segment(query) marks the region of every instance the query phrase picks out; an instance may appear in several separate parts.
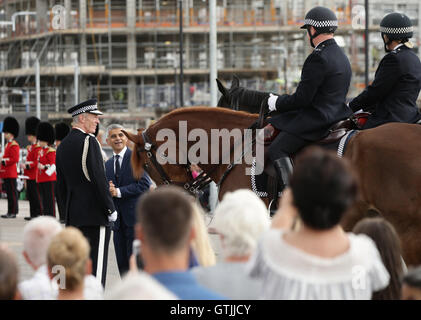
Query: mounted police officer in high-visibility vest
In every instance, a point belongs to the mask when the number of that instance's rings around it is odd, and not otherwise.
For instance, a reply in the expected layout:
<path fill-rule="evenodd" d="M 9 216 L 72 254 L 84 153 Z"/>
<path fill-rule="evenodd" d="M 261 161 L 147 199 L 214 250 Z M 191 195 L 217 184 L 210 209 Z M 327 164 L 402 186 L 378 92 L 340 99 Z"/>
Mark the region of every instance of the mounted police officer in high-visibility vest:
<path fill-rule="evenodd" d="M 334 33 L 338 26 L 338 21 L 334 12 L 324 7 L 315 7 L 309 11 L 305 17 L 305 23 L 301 28 L 307 30 L 310 44 L 314 49 L 305 61 L 302 70 L 301 79 L 294 94 L 290 95 L 286 94 L 278 96 L 271 94 L 268 100 L 269 111 L 276 111 L 281 113 L 270 118 L 268 122 L 281 131 L 269 147 L 269 156 L 274 164 L 277 174 L 285 186 L 288 182 L 288 177 L 292 169 L 292 165 L 289 156 L 294 154 L 307 145 L 328 135 L 330 126 L 349 117 L 352 113 L 345 103 L 345 99 L 349 88 L 351 77 L 351 68 L 349 60 L 333 38 Z"/>
<path fill-rule="evenodd" d="M 381 35 L 384 42 L 384 48 L 387 53 L 381 61 L 376 72 L 374 81 L 359 95 L 351 101 L 349 105 L 352 109 L 355 112 L 361 109 L 372 113 L 362 129 L 372 128 L 390 122 L 395 122 L 414 123 L 420 120 L 421 118 L 416 102 L 421 88 L 421 64 L 417 55 L 412 51 L 413 45 L 408 41 L 413 35 L 413 29 L 411 21 L 406 15 L 394 12 L 387 15 L 383 18 L 380 24 Z"/>

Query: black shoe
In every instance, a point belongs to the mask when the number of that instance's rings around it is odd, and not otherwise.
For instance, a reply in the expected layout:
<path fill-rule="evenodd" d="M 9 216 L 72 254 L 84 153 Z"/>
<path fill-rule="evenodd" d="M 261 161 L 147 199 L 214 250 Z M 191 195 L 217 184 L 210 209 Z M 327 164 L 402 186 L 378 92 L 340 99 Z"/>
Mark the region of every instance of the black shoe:
<path fill-rule="evenodd" d="M 3 218 L 16 218 L 16 214 L 7 214 L 5 215 L 0 216 Z"/>
<path fill-rule="evenodd" d="M 33 217 L 24 217 L 25 220 L 30 221 L 32 218 Z"/>

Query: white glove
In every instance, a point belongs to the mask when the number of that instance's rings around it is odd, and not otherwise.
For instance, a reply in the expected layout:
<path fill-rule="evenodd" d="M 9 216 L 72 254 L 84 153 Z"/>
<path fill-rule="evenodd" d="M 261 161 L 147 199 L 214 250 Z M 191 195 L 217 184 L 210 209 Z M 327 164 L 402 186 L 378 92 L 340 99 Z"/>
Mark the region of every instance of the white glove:
<path fill-rule="evenodd" d="M 109 222 L 115 222 L 117 219 L 117 211 L 115 211 L 110 215 L 108 217 Z"/>
<path fill-rule="evenodd" d="M 356 114 L 362 113 L 365 111 L 362 109 L 360 109 L 355 112 L 353 113 Z"/>
<path fill-rule="evenodd" d="M 270 93 L 268 101 L 268 107 L 270 112 L 276 111 L 276 102 L 278 98 L 278 96 L 271 93 Z"/>

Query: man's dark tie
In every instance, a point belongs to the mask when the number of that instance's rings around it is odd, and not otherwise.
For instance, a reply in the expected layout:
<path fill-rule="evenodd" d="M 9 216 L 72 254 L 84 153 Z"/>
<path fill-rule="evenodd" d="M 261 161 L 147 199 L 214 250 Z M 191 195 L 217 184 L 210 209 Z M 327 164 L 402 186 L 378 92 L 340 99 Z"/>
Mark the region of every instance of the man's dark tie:
<path fill-rule="evenodd" d="M 115 155 L 115 175 L 116 183 L 119 184 L 119 182 L 121 170 L 119 159 L 120 157 L 119 155 Z"/>

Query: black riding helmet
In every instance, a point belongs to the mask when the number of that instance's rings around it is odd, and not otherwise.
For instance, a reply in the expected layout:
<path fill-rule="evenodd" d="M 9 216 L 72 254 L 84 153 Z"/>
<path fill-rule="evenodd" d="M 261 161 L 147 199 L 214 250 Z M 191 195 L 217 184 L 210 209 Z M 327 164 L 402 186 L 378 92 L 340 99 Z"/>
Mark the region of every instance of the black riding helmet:
<path fill-rule="evenodd" d="M 317 6 L 312 9 L 306 14 L 304 24 L 300 29 L 307 29 L 310 39 L 311 46 L 315 47 L 313 40 L 315 38 L 319 35 L 325 33 L 334 33 L 338 26 L 338 21 L 335 13 L 331 10 L 325 7 Z M 316 31 L 314 35 L 311 35 L 310 30 L 310 26 L 314 27 Z"/>
<path fill-rule="evenodd" d="M 390 51 L 387 47 L 393 40 L 396 40 L 406 44 L 408 42 L 410 47 L 409 38 L 413 37 L 413 27 L 411 21 L 405 14 L 395 12 L 389 14 L 384 17 L 380 23 L 380 30 L 381 34 L 384 44 L 386 53 Z M 388 36 L 388 40 L 386 43 L 384 35 Z"/>

